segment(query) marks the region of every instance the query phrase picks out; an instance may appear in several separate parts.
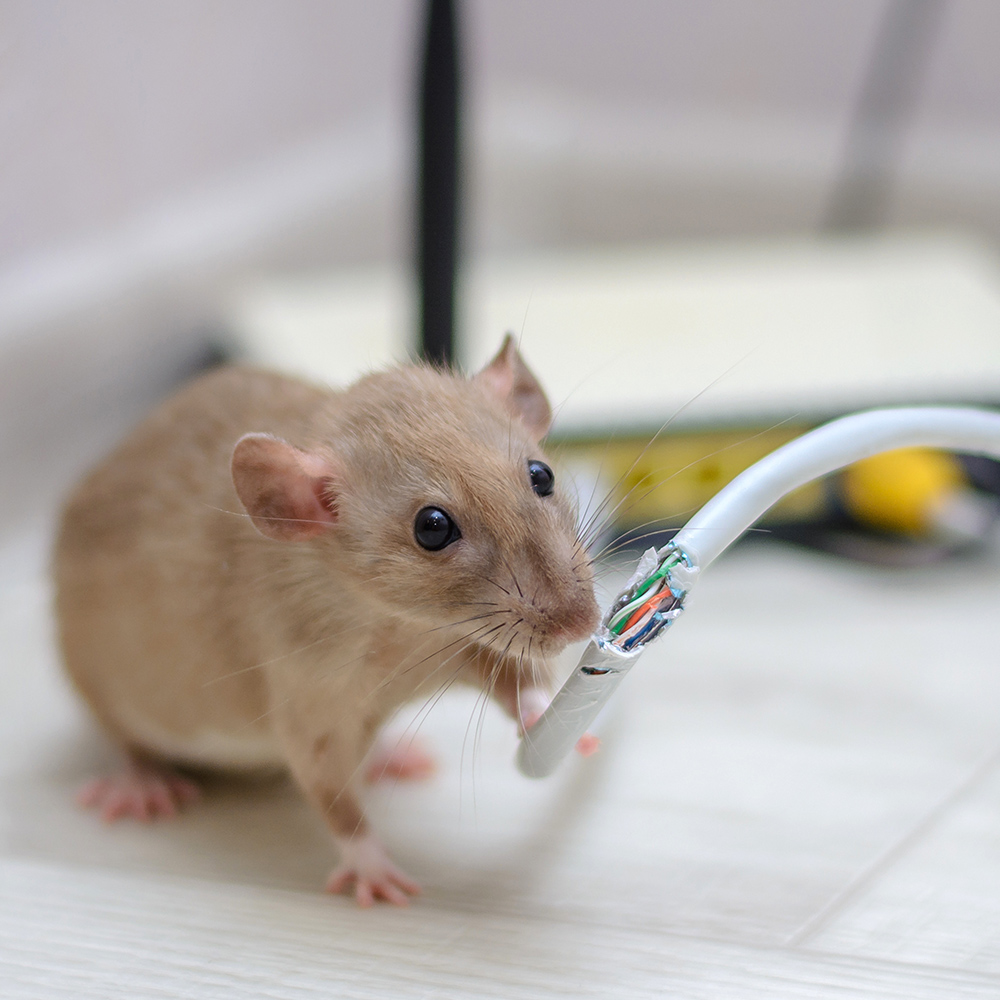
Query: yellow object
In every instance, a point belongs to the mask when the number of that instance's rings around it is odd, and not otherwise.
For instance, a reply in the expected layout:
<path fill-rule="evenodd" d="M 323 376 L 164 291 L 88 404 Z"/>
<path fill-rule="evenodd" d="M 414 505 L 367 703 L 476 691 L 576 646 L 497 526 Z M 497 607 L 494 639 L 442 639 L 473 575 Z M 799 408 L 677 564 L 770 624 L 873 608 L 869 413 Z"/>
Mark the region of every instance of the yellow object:
<path fill-rule="evenodd" d="M 807 431 L 807 426 L 783 425 L 767 429 L 738 428 L 715 431 L 693 431 L 665 435 L 650 441 L 649 437 L 629 436 L 608 441 L 568 440 L 552 442 L 554 451 L 564 466 L 577 470 L 588 468 L 598 481 L 594 497 L 582 496 L 583 507 L 597 508 L 607 492 L 611 496 L 603 508 L 620 529 L 644 526 L 676 529 L 742 471 L 777 448 Z M 827 509 L 825 486 L 816 480 L 786 496 L 766 516 L 776 521 L 804 521 L 821 516 Z"/>
<path fill-rule="evenodd" d="M 843 471 L 841 484 L 842 498 L 846 509 L 860 522 L 884 531 L 916 535 L 928 534 L 933 528 L 936 511 L 952 496 L 966 485 L 965 476 L 958 459 L 944 452 L 922 448 L 892 450 L 855 463 Z"/>
<path fill-rule="evenodd" d="M 607 493 L 611 495 L 602 510 L 621 529 L 641 527 L 678 528 L 739 473 L 780 446 L 804 433 L 809 427 L 784 425 L 757 431 L 747 428 L 713 431 L 688 431 L 653 439 L 629 436 L 609 441 L 567 440 L 552 442 L 559 458 L 571 471 L 587 469 L 598 480 L 593 499 L 583 496 L 583 506 L 596 508 Z M 844 508 L 858 523 L 881 531 L 914 536 L 923 536 L 934 531 L 937 514 L 949 500 L 969 486 L 962 467 L 954 455 L 933 449 L 911 448 L 882 453 L 849 466 L 841 474 L 838 491 Z M 772 522 L 801 522 L 824 519 L 830 512 L 830 488 L 821 480 L 815 480 L 782 499 L 763 519 Z"/>

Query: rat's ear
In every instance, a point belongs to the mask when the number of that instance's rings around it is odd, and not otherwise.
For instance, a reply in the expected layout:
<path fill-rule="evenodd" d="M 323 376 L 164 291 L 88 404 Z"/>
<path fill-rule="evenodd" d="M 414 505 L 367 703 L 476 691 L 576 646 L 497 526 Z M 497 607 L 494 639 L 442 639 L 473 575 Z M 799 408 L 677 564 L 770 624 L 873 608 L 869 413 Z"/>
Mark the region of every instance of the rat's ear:
<path fill-rule="evenodd" d="M 335 486 L 336 470 L 330 461 L 320 456 L 303 451 L 269 434 L 252 433 L 243 436 L 235 445 L 231 466 L 233 481 L 239 498 L 258 531 L 270 538 L 286 541 L 300 541 L 315 537 L 324 532 L 337 518 Z"/>
<path fill-rule="evenodd" d="M 508 332 L 498 353 L 489 364 L 472 379 L 480 385 L 512 414 L 520 419 L 538 440 L 543 438 L 548 431 L 552 421 L 552 412 L 542 387 L 524 362 L 515 344 L 513 335 Z"/>

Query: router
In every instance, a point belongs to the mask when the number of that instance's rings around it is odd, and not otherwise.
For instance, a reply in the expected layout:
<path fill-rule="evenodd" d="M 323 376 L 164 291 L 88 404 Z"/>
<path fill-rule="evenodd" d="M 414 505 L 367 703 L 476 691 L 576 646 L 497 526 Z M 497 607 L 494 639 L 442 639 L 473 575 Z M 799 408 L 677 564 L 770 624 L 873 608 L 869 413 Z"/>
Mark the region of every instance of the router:
<path fill-rule="evenodd" d="M 490 260 L 472 268 L 461 285 L 459 358 L 472 371 L 487 361 L 508 329 L 519 336 L 522 353 L 548 390 L 557 415 L 548 445 L 572 473 L 582 500 L 609 495 L 610 530 L 639 536 L 645 531 L 670 532 L 754 461 L 827 419 L 876 405 L 953 403 L 989 405 L 1000 401 L 1000 259 L 989 244 L 963 235 L 934 233 L 578 251 Z M 333 384 L 347 384 L 362 372 L 413 355 L 413 282 L 400 270 L 382 269 L 269 278 L 234 292 L 226 315 L 241 353 L 250 360 Z M 861 474 L 851 469 L 839 480 L 814 482 L 787 497 L 769 513 L 770 529 L 801 540 L 815 540 L 813 529 L 852 524 L 880 533 L 977 535 L 990 520 L 982 503 L 956 525 L 938 524 L 920 511 L 949 490 L 993 490 L 999 478 L 987 458 L 971 464 L 924 451 L 880 459 Z"/>

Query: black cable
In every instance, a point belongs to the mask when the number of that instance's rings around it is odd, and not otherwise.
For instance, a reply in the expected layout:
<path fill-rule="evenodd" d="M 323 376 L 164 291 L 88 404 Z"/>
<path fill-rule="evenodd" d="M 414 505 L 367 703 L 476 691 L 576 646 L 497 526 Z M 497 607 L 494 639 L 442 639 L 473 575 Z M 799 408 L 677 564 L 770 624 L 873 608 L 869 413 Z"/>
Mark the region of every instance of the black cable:
<path fill-rule="evenodd" d="M 455 4 L 452 0 L 429 0 L 420 80 L 417 248 L 417 266 L 420 294 L 420 342 L 422 357 L 435 363 L 452 364 L 455 353 L 455 286 L 458 245 L 460 142 L 460 82 Z"/>

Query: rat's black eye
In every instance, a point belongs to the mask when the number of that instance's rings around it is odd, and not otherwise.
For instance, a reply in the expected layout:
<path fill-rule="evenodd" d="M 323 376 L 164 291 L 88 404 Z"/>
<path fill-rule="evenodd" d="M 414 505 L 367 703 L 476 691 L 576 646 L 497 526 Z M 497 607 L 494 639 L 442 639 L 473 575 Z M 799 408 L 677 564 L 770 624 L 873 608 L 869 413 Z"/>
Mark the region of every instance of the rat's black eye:
<path fill-rule="evenodd" d="M 425 507 L 417 513 L 414 524 L 414 533 L 416 540 L 421 547 L 431 551 L 436 551 L 442 549 L 461 537 L 459 528 L 447 513 L 439 508 L 433 507 Z"/>
<path fill-rule="evenodd" d="M 539 461 L 533 460 L 528 462 L 528 470 L 532 488 L 536 494 L 543 497 L 551 495 L 554 490 L 554 474 L 550 467 Z"/>

